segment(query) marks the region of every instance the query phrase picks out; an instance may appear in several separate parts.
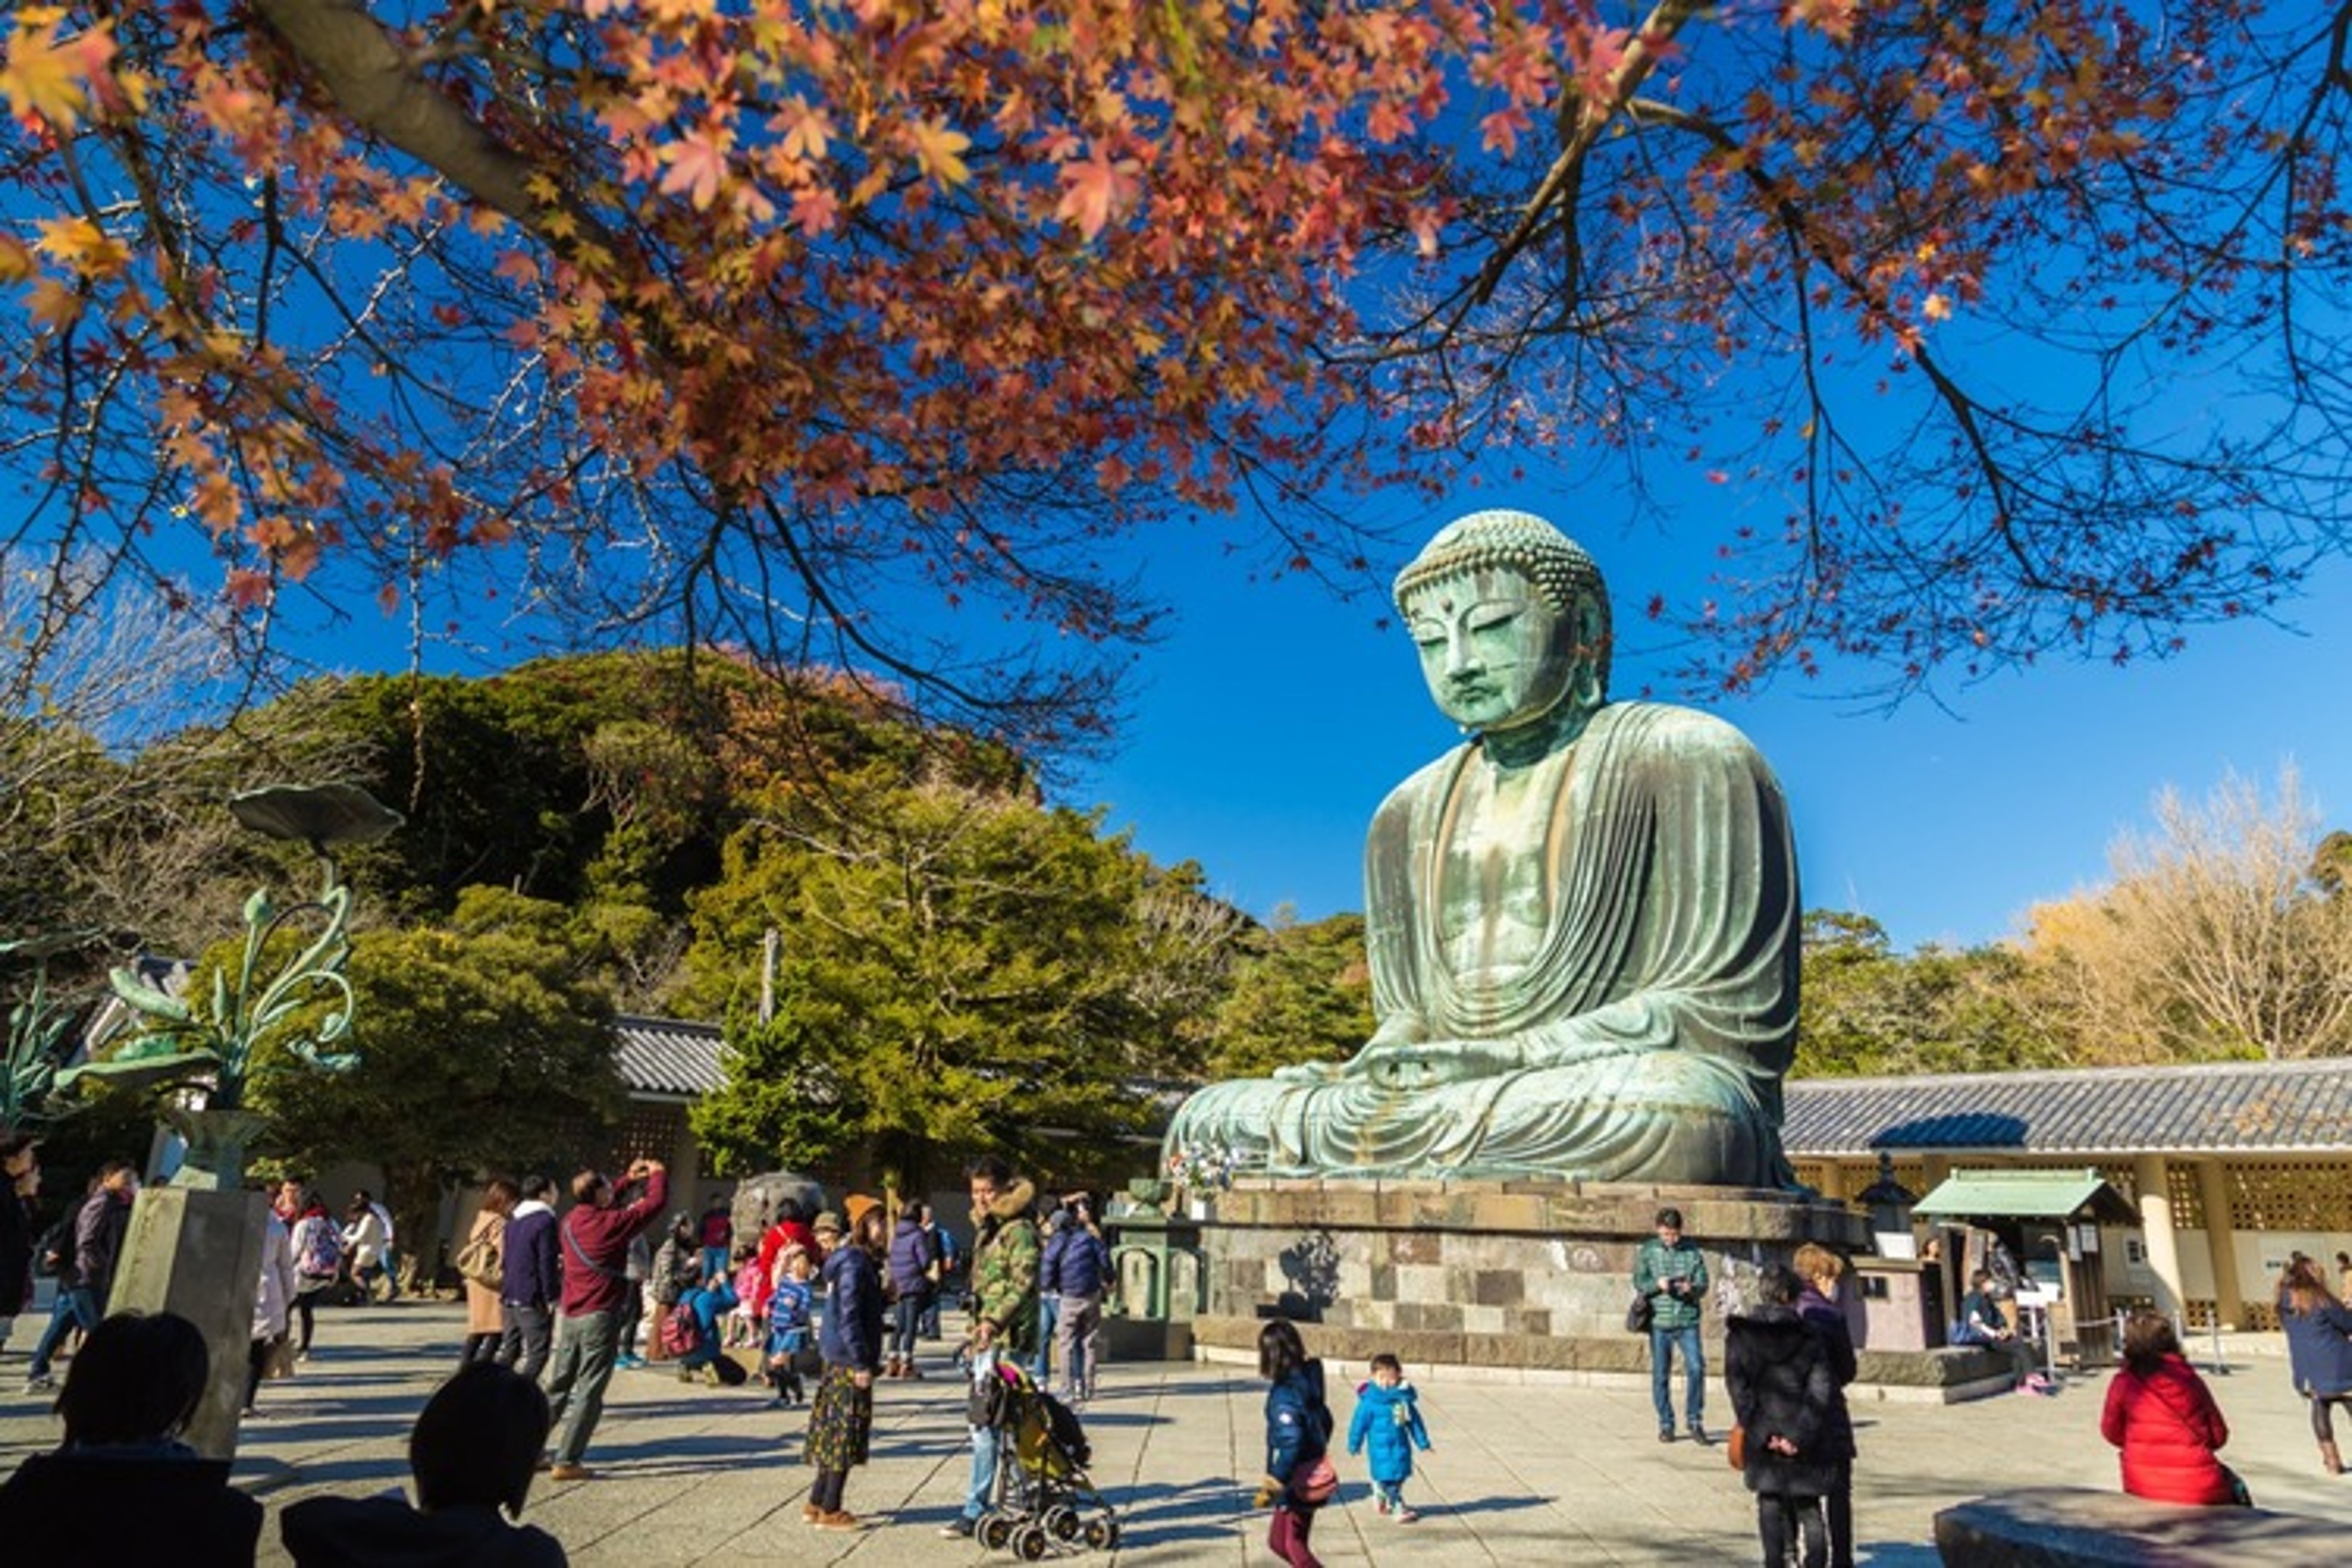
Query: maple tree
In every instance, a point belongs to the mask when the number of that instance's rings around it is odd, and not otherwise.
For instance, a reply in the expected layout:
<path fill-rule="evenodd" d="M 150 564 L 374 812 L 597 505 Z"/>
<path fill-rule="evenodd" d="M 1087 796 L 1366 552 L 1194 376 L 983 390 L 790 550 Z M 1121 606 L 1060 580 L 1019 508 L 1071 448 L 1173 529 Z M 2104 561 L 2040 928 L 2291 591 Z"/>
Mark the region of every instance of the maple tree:
<path fill-rule="evenodd" d="M 1235 511 L 1276 567 L 1355 574 L 1370 563 L 1351 487 L 1444 486 L 1505 448 L 1695 461 L 1789 503 L 1784 521 L 1724 528 L 1720 597 L 1651 609 L 1711 631 L 1711 675 L 1736 684 L 1833 654 L 1883 662 L 1895 684 L 2057 647 L 2165 651 L 2186 623 L 2265 611 L 2338 536 L 2345 215 L 2338 181 L 2352 7 L 1983 0 L 1464 3 L 1130 0 L 117 0 L 16 9 L 0 61 L 0 268 L 26 327 L 0 340 L 0 448 L 30 494 L 7 542 L 170 583 L 194 543 L 216 556 L 249 645 L 373 589 L 427 630 L 479 615 L 481 595 L 593 637 L 656 629 L 883 675 L 1014 733 L 1065 737 L 1099 720 L 1113 647 L 1150 634 L 1154 608 L 1121 544 L 1157 519 Z"/>

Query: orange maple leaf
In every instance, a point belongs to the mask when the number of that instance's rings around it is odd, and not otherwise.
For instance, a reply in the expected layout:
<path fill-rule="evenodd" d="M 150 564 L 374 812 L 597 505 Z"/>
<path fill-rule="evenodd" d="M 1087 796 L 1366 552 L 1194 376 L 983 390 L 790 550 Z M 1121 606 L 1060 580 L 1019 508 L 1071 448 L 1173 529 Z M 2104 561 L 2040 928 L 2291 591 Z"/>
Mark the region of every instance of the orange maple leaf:
<path fill-rule="evenodd" d="M 677 142 L 662 146 L 659 155 L 670 167 L 658 184 L 662 194 L 686 193 L 698 211 L 707 209 L 715 199 L 727 169 L 725 147 L 705 132 L 698 132 Z"/>
<path fill-rule="evenodd" d="M 1115 215 L 1132 205 L 1139 190 L 1139 163 L 1134 159 L 1112 160 L 1099 143 L 1088 158 L 1065 163 L 1057 172 L 1064 190 L 1055 216 L 1061 220 L 1076 222 L 1084 238 L 1093 240 Z"/>
<path fill-rule="evenodd" d="M 68 326 L 79 318 L 84 309 L 84 300 L 76 290 L 55 279 L 44 277 L 34 283 L 27 296 L 26 309 L 32 319 L 40 325 L 59 329 Z"/>
<path fill-rule="evenodd" d="M 971 173 L 960 155 L 971 145 L 970 137 L 948 126 L 943 120 L 929 119 L 909 126 L 908 134 L 914 146 L 919 166 L 928 176 L 952 186 L 969 182 Z"/>
<path fill-rule="evenodd" d="M 89 101 L 90 86 L 104 80 L 116 48 L 105 24 L 63 40 L 58 37 L 64 12 L 53 7 L 26 7 L 19 16 L 0 69 L 0 88 L 19 117 L 44 119 L 63 129 L 73 125 Z"/>

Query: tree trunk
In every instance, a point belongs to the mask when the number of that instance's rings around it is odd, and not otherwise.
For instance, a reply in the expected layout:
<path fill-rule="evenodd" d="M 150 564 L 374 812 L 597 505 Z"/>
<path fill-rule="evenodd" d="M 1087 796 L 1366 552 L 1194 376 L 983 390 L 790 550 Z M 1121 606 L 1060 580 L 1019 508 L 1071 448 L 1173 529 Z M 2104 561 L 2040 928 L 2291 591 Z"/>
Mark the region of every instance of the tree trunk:
<path fill-rule="evenodd" d="M 445 1190 L 433 1167 L 420 1162 L 386 1165 L 384 1202 L 394 1215 L 401 1289 L 404 1293 L 429 1291 L 446 1255 L 455 1249 L 439 1233 L 440 1210 Z M 464 1215 L 459 1224 L 470 1224 L 471 1215 Z"/>

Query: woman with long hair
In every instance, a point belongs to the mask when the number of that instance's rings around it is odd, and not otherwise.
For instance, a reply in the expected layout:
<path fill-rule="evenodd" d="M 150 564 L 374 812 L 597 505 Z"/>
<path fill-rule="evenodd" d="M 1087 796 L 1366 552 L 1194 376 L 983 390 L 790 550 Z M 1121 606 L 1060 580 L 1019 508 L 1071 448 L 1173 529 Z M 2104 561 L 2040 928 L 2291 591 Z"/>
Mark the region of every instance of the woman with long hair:
<path fill-rule="evenodd" d="M 467 1277 L 464 1287 L 467 1308 L 467 1331 L 461 1354 L 461 1363 L 495 1361 L 504 1334 L 504 1312 L 498 1274 L 488 1282 Z M 485 1244 L 491 1257 L 503 1259 L 505 1234 L 509 1220 L 521 1195 L 518 1184 L 501 1176 L 489 1183 L 461 1253 Z"/>
<path fill-rule="evenodd" d="M 1258 1338 L 1258 1370 L 1269 1385 L 1265 1402 L 1267 1459 L 1265 1478 L 1256 1494 L 1257 1506 L 1273 1508 L 1267 1545 L 1290 1568 L 1320 1568 L 1308 1542 L 1316 1515 L 1337 1491 L 1337 1479 L 1327 1452 L 1335 1421 L 1325 1401 L 1322 1363 L 1307 1356 L 1297 1329 L 1286 1320 L 1269 1321 Z"/>
<path fill-rule="evenodd" d="M 888 1247 L 887 1215 L 880 1202 L 854 1196 L 845 1202 L 852 1215 L 845 1245 L 839 1244 L 841 1225 L 828 1211 L 815 1221 L 815 1236 L 828 1249 L 822 1270 L 828 1294 L 820 1326 L 819 1344 L 824 1368 L 812 1405 L 804 1458 L 816 1470 L 803 1518 L 822 1529 L 852 1530 L 863 1522 L 842 1506 L 847 1471 L 867 1461 L 872 1423 L 872 1386 L 883 1351 L 883 1303 L 880 1266 Z"/>
<path fill-rule="evenodd" d="M 2230 1436 L 2227 1425 L 2205 1383 L 2187 1362 L 2169 1320 L 2145 1310 L 2130 1315 L 2124 1332 L 2121 1366 L 2109 1385 L 2100 1430 L 2119 1451 L 2123 1488 L 2128 1494 L 2150 1500 L 2193 1505 L 2222 1505 L 2251 1502 L 2242 1482 L 2217 1456 Z"/>
<path fill-rule="evenodd" d="M 2352 1410 L 2352 1312 L 2331 1292 L 2316 1261 L 2306 1259 L 2292 1265 L 2285 1273 L 2280 1302 L 2282 1325 L 2287 1340 L 2292 1379 L 2296 1389 L 2309 1401 L 2311 1426 L 2326 1474 L 2342 1474 L 2344 1468 L 2332 1426 L 2332 1406 L 2344 1402 Z"/>

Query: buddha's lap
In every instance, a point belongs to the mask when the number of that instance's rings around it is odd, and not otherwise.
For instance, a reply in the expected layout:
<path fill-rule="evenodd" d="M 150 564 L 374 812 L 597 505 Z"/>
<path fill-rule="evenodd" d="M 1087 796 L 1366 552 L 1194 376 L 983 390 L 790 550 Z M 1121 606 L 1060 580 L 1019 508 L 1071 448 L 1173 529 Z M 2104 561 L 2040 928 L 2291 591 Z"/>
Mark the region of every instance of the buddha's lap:
<path fill-rule="evenodd" d="M 1545 1121 L 1710 1121 L 1760 1128 L 1766 1120 L 1748 1074 L 1736 1061 L 1692 1051 L 1654 1050 L 1528 1068 L 1431 1087 L 1398 1089 L 1359 1078 L 1321 1084 L 1270 1079 L 1233 1080 L 1206 1088 L 1187 1100 L 1176 1120 L 1179 1139 L 1212 1138 L 1225 1142 L 1261 1142 L 1276 1117 L 1296 1118 L 1328 1126 L 1388 1121 L 1404 1116 L 1440 1122 L 1468 1118 L 1493 1128 L 1525 1120 Z"/>

